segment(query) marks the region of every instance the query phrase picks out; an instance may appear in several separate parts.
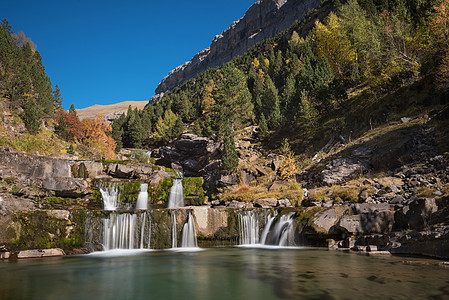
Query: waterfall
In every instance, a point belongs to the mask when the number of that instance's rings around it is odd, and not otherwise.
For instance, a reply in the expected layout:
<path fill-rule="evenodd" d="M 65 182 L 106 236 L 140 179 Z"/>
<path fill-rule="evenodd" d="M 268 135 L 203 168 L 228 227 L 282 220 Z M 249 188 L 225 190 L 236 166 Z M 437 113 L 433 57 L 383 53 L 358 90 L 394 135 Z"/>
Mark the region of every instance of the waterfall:
<path fill-rule="evenodd" d="M 147 210 L 148 208 L 148 184 L 146 183 L 141 183 L 140 190 L 137 200 L 136 206 L 136 210 Z"/>
<path fill-rule="evenodd" d="M 168 208 L 175 208 L 184 207 L 183 189 L 182 182 L 182 178 L 178 178 L 173 180 L 173 184 L 171 188 L 168 203 Z"/>
<path fill-rule="evenodd" d="M 111 213 L 108 218 L 103 220 L 103 246 L 104 250 L 123 249 L 139 249 L 150 248 L 151 232 L 151 221 L 148 212 L 138 214 L 126 213 L 121 214 L 115 213 Z"/>
<path fill-rule="evenodd" d="M 108 211 L 112 211 L 117 210 L 119 205 L 120 199 L 120 190 L 118 185 L 114 184 L 104 185 L 105 184 L 100 184 L 99 188 L 101 193 L 104 205 L 104 210 Z"/>
<path fill-rule="evenodd" d="M 182 237 L 182 248 L 197 248 L 197 241 L 195 227 L 194 220 L 192 215 L 191 212 L 189 212 L 187 220 L 183 228 Z"/>
<path fill-rule="evenodd" d="M 271 227 L 275 218 L 276 218 L 277 214 L 276 212 L 273 216 L 269 216 L 268 219 L 268 220 L 263 229 L 260 239 L 260 244 L 264 245 L 265 243 L 266 245 L 266 240 Z"/>
<path fill-rule="evenodd" d="M 176 215 L 175 211 L 172 211 L 171 214 L 171 224 L 172 242 L 172 248 L 177 248 L 177 228 Z"/>
<path fill-rule="evenodd" d="M 288 246 L 288 240 L 289 236 L 292 232 L 294 222 L 294 218 L 295 214 L 294 213 L 290 213 L 286 215 L 283 215 L 274 222 L 274 216 L 271 221 L 266 224 L 262 234 L 263 240 L 261 237 L 261 244 L 267 245 Z"/>
<path fill-rule="evenodd" d="M 239 219 L 240 241 L 240 245 L 251 245 L 259 243 L 259 222 L 257 216 L 257 212 L 253 210 L 254 211 L 244 211 L 239 214 Z"/>

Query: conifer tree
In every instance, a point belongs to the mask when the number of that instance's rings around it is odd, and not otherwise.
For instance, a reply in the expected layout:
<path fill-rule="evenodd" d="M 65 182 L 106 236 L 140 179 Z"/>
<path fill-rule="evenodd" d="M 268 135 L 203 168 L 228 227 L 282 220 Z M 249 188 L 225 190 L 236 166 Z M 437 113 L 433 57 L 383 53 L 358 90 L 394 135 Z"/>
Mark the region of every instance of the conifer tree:
<path fill-rule="evenodd" d="M 69 113 L 73 115 L 73 116 L 77 116 L 77 114 L 74 104 L 72 103 L 69 109 Z"/>
<path fill-rule="evenodd" d="M 57 108 L 62 108 L 62 99 L 60 90 L 57 84 L 56 83 L 55 89 L 53 91 L 53 100 Z"/>
<path fill-rule="evenodd" d="M 264 114 L 262 114 L 260 118 L 259 125 L 259 130 L 258 135 L 260 140 L 264 140 L 267 137 L 268 133 L 268 128 Z"/>
<path fill-rule="evenodd" d="M 24 110 L 22 117 L 23 121 L 24 119 L 25 126 L 30 133 L 36 133 L 39 131 L 41 123 L 41 113 L 39 108 L 36 102 L 33 98 L 29 98 L 25 104 L 23 108 Z"/>
<path fill-rule="evenodd" d="M 224 141 L 222 159 L 222 169 L 231 173 L 236 171 L 238 167 L 238 157 L 237 152 L 235 146 L 234 138 L 231 127 L 230 122 L 227 122 L 225 126 Z"/>

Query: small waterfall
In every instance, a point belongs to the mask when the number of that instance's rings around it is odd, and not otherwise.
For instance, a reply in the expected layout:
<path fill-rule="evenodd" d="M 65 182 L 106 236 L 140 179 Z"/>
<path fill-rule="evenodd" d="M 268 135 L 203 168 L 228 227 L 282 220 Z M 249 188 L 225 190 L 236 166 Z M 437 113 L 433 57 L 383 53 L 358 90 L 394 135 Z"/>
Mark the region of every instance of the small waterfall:
<path fill-rule="evenodd" d="M 265 225 L 261 234 L 260 240 L 260 244 L 264 245 L 265 243 L 266 245 L 266 240 L 271 227 L 275 218 L 276 218 L 277 214 L 276 212 L 273 216 L 269 216 L 268 219 L 267 223 Z"/>
<path fill-rule="evenodd" d="M 146 154 L 148 158 L 148 162 L 150 162 L 151 154 L 152 156 L 152 151 L 150 150 L 151 151 L 147 151 Z"/>
<path fill-rule="evenodd" d="M 266 224 L 264 229 L 263 240 L 261 238 L 261 244 L 268 245 L 288 246 L 288 239 L 289 235 L 294 227 L 294 213 L 288 213 L 290 214 L 280 216 L 275 222 L 274 218 Z"/>
<path fill-rule="evenodd" d="M 140 214 L 125 213 L 121 214 L 115 213 L 111 213 L 108 218 L 103 220 L 103 246 L 104 250 L 123 249 L 139 249 L 150 248 L 151 232 L 151 220 L 148 213 L 145 212 Z"/>
<path fill-rule="evenodd" d="M 175 211 L 172 211 L 171 214 L 171 224 L 172 242 L 172 248 L 177 248 L 177 228 L 176 215 Z"/>
<path fill-rule="evenodd" d="M 240 245 L 251 245 L 259 243 L 259 222 L 257 212 L 253 210 L 254 211 L 244 211 L 239 214 L 239 219 L 240 241 Z"/>
<path fill-rule="evenodd" d="M 102 197 L 104 205 L 104 210 L 108 211 L 112 211 L 117 210 L 119 205 L 120 199 L 120 190 L 118 185 L 114 184 L 104 185 L 106 184 L 101 184 L 99 187 Z"/>
<path fill-rule="evenodd" d="M 147 210 L 148 208 L 148 184 L 146 183 L 141 183 L 140 190 L 137 200 L 136 206 L 136 210 Z"/>
<path fill-rule="evenodd" d="M 168 203 L 168 208 L 175 208 L 184 207 L 184 200 L 183 193 L 182 178 L 178 178 L 173 180 L 173 184 L 171 188 Z"/>
<path fill-rule="evenodd" d="M 194 220 L 192 215 L 191 212 L 189 212 L 187 220 L 183 228 L 182 237 L 182 248 L 197 248 L 197 241 L 195 227 Z"/>

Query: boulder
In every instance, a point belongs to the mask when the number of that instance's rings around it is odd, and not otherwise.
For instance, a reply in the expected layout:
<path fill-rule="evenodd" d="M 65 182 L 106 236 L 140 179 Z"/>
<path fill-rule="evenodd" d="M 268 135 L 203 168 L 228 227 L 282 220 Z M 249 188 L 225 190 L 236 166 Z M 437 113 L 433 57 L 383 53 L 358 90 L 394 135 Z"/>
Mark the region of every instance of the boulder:
<path fill-rule="evenodd" d="M 347 158 L 339 158 L 334 160 L 326 166 L 326 169 L 321 172 L 321 179 L 324 184 L 329 185 L 340 184 L 345 182 L 358 176 L 365 171 L 369 169 L 369 166 L 366 160 Z"/>
<path fill-rule="evenodd" d="M 57 177 L 50 177 L 43 180 L 43 188 L 54 192 L 56 196 L 61 197 L 73 197 L 71 198 L 83 197 L 91 193 L 89 186 L 89 182 L 84 179 L 79 178 Z"/>
<path fill-rule="evenodd" d="M 405 215 L 408 223 L 411 228 L 420 229 L 422 228 L 430 222 L 432 214 L 438 211 L 438 206 L 436 200 L 433 198 L 422 198 L 414 201 L 409 204 L 409 209 Z"/>
<path fill-rule="evenodd" d="M 277 207 L 292 207 L 292 205 L 290 201 L 291 200 L 285 199 L 281 199 L 277 201 Z"/>
<path fill-rule="evenodd" d="M 255 201 L 254 202 L 254 207 L 269 208 L 276 207 L 278 203 L 278 200 L 275 198 L 261 198 L 263 199 L 259 199 Z"/>
<path fill-rule="evenodd" d="M 336 226 L 352 234 L 360 234 L 383 233 L 388 233 L 392 230 L 394 222 L 394 211 L 381 211 L 374 213 L 366 213 L 344 217 L 340 219 L 340 220 Z"/>
<path fill-rule="evenodd" d="M 203 156 L 207 154 L 215 152 L 219 148 L 219 144 L 214 143 L 213 141 L 205 137 L 199 137 L 193 134 L 182 134 L 179 139 L 176 140 L 174 144 L 177 151 L 178 150 L 186 153 L 190 156 Z"/>
<path fill-rule="evenodd" d="M 155 171 L 149 178 L 150 184 L 155 185 L 159 184 L 163 179 L 168 178 L 173 178 L 176 176 L 172 173 L 171 173 L 163 171 Z"/>
<path fill-rule="evenodd" d="M 239 180 L 237 175 L 231 174 L 229 175 L 221 175 L 219 180 L 218 183 L 221 186 L 230 186 L 239 184 Z"/>
<path fill-rule="evenodd" d="M 335 209 L 328 209 L 318 214 L 320 215 L 313 219 L 312 223 L 315 230 L 317 232 L 328 234 L 329 232 L 334 226 L 338 220 L 339 219 Z"/>

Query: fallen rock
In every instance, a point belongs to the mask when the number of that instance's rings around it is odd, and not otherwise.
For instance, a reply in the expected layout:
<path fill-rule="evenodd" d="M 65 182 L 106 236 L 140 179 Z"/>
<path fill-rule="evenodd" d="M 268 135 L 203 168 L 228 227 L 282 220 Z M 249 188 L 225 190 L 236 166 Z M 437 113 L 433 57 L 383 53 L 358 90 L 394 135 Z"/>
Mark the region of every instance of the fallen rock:
<path fill-rule="evenodd" d="M 285 199 L 281 199 L 277 201 L 277 207 L 292 207 L 292 205 L 290 201 L 291 200 Z"/>

